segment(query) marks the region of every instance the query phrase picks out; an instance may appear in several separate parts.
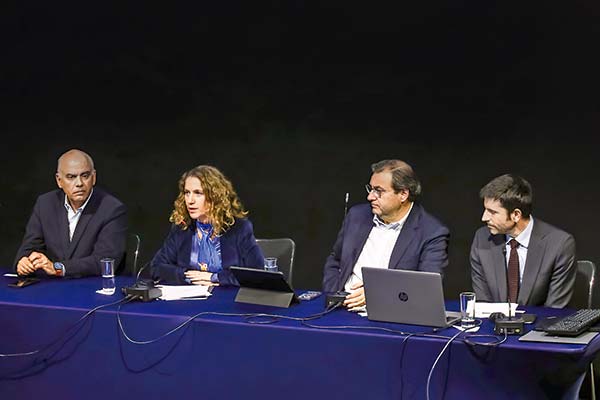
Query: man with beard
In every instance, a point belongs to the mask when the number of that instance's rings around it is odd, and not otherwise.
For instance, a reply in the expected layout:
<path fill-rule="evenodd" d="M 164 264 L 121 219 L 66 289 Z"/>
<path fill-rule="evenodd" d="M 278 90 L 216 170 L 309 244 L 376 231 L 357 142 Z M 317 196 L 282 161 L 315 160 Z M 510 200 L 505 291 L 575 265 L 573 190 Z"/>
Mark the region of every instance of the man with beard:
<path fill-rule="evenodd" d="M 532 216 L 532 186 L 523 178 L 509 173 L 493 179 L 479 191 L 484 207 L 482 222 L 487 225 L 476 232 L 472 245 L 470 254 L 472 285 L 478 301 L 499 302 L 509 301 L 523 305 L 542 306 L 561 308 L 567 306 L 572 296 L 576 274 L 575 243 L 573 236 Z"/>

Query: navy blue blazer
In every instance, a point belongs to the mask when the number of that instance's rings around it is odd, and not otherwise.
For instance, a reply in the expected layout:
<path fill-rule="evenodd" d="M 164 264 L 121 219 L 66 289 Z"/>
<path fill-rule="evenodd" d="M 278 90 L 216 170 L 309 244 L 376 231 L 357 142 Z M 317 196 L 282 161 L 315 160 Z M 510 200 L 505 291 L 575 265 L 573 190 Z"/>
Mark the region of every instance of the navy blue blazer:
<path fill-rule="evenodd" d="M 221 255 L 223 270 L 217 273 L 220 285 L 240 285 L 228 268 L 231 266 L 238 266 L 264 269 L 264 258 L 254 236 L 252 223 L 247 219 L 236 219 L 233 226 L 220 236 Z M 151 261 L 152 274 L 154 279 L 159 279 L 165 283 L 186 284 L 184 272 L 189 269 L 191 252 L 192 240 L 195 230 L 191 228 L 183 230 L 178 226 L 173 224 L 168 235 L 163 244 Z"/>
<path fill-rule="evenodd" d="M 389 263 L 389 269 L 415 270 L 442 273 L 444 268 L 448 265 L 448 254 L 449 230 L 439 221 L 434 217 L 426 212 L 420 205 L 414 203 L 411 211 L 394 246 Z M 346 216 L 331 253 L 327 259 L 324 267 L 323 290 L 327 292 L 334 292 L 342 289 L 349 278 L 372 228 L 374 226 L 372 213 L 370 204 L 360 204 L 351 208 Z"/>
<path fill-rule="evenodd" d="M 78 222 L 71 241 L 69 239 L 69 230 L 67 212 L 64 206 L 65 195 L 63 191 L 59 189 L 40 195 L 35 204 L 21 245 L 17 252 L 14 267 L 22 257 L 29 256 L 34 250 L 43 253 L 53 262 L 62 262 L 65 266 L 67 276 L 76 277 L 100 274 L 99 259 L 106 257 L 115 258 L 115 266 L 118 270 L 125 253 L 127 234 L 127 215 L 125 205 L 108 193 L 98 188 L 94 188 L 93 192 Z"/>

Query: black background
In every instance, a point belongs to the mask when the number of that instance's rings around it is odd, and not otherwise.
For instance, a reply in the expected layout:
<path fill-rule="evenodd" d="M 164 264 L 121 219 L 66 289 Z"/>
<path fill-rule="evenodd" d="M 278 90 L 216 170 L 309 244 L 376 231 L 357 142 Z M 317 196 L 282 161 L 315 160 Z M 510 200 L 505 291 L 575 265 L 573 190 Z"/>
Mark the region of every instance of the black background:
<path fill-rule="evenodd" d="M 600 262 L 595 235 L 598 224 L 598 147 L 600 68 L 598 49 L 600 8 L 596 2 L 579 0 L 559 4 L 467 1 L 435 2 L 389 6 L 349 1 L 321 2 L 293 1 L 272 2 L 120 3 L 74 3 L 23 2 L 3 6 L 0 27 L 3 42 L 0 59 L 3 145 L 0 168 L 1 265 L 11 265 L 36 196 L 55 187 L 53 174 L 57 157 L 71 147 L 81 148 L 94 156 L 99 183 L 128 204 L 131 230 L 142 235 L 142 260 L 149 260 L 168 231 L 168 218 L 180 173 L 198 164 L 213 164 L 223 171 L 233 182 L 253 221 L 256 237 L 291 237 L 297 242 L 294 287 L 319 289 L 324 261 L 330 250 L 343 218 L 345 193 L 350 192 L 350 205 L 364 201 L 371 163 L 386 158 L 400 158 L 412 164 L 423 183 L 422 205 L 451 228 L 450 265 L 445 276 L 446 298 L 456 298 L 459 291 L 470 287 L 468 250 L 483 209 L 477 192 L 488 180 L 507 171 L 523 175 L 534 187 L 534 215 L 576 235 L 578 257 Z"/>

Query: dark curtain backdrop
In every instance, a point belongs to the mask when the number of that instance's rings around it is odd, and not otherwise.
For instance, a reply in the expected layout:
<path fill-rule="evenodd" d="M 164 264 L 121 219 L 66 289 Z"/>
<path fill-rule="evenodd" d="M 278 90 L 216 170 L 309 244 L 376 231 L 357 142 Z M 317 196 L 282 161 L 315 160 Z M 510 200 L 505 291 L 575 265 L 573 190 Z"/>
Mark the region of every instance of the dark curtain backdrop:
<path fill-rule="evenodd" d="M 230 178 L 251 215 L 257 237 L 292 237 L 298 244 L 293 285 L 298 288 L 320 288 L 322 266 L 343 219 L 345 192 L 350 193 L 350 205 L 365 201 L 364 185 L 370 177 L 370 164 L 383 158 L 401 158 L 412 164 L 423 182 L 422 204 L 451 229 L 450 264 L 445 278 L 446 296 L 453 299 L 470 286 L 468 251 L 482 212 L 478 189 L 493 177 L 509 171 L 523 176 L 534 185 L 534 215 L 576 235 L 578 257 L 600 262 L 597 240 L 599 185 L 598 148 L 600 69 L 598 50 L 600 6 L 593 1 L 574 1 L 560 4 L 457 1 L 420 4 L 397 4 L 392 8 L 364 3 L 288 1 L 284 2 L 200 2 L 196 4 L 51 3 L 34 1 L 2 6 L 0 25 L 3 40 L 1 64 L 2 136 L 0 218 L 0 265 L 11 265 L 36 196 L 55 187 L 53 176 L 58 155 L 73 146 L 89 152 L 95 159 L 99 183 L 128 204 L 130 228 L 142 236 L 142 261 L 148 261 L 168 231 L 168 218 L 180 173 L 198 164 L 214 164 Z"/>

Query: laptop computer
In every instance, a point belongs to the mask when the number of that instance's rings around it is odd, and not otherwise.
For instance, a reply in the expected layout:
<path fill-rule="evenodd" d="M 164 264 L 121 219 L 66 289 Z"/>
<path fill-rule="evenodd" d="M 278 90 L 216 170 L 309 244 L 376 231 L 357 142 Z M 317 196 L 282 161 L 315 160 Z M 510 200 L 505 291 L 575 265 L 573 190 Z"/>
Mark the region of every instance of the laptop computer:
<path fill-rule="evenodd" d="M 417 271 L 363 267 L 362 270 L 368 320 L 437 327 L 447 327 L 461 320 L 460 312 L 446 312 L 445 307 L 441 274 L 436 273 Z"/>

